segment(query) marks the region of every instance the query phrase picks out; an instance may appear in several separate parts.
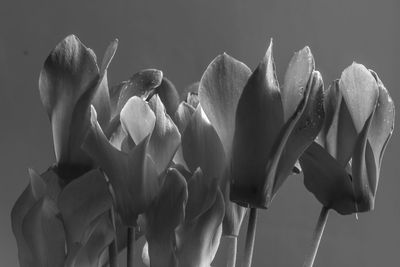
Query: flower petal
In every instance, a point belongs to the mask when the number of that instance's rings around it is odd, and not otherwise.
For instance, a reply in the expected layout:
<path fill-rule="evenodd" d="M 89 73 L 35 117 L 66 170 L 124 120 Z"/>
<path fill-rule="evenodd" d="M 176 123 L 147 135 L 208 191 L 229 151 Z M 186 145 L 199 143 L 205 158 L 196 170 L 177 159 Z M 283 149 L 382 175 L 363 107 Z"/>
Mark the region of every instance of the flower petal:
<path fill-rule="evenodd" d="M 352 159 L 352 174 L 355 197 L 357 205 L 357 212 L 366 212 L 374 209 L 375 195 L 378 182 L 377 171 L 377 167 L 375 164 L 373 151 L 368 140 L 368 134 L 374 115 L 374 111 L 366 121 L 364 126 L 359 134 Z"/>
<path fill-rule="evenodd" d="M 93 97 L 92 104 L 96 109 L 98 113 L 98 120 L 103 129 L 107 127 L 110 121 L 111 117 L 111 104 L 109 90 L 108 85 L 107 70 L 110 63 L 117 49 L 118 45 L 118 39 L 115 39 L 107 48 L 103 57 L 103 58 L 100 70 L 100 76 L 95 95 Z"/>
<path fill-rule="evenodd" d="M 112 199 L 108 190 L 108 186 L 104 177 L 100 170 L 96 169 L 85 174 L 67 185 L 61 193 L 58 200 L 58 206 L 60 210 L 63 221 L 66 234 L 67 248 L 69 252 L 76 242 L 85 245 L 88 238 L 84 236 L 94 220 L 102 214 L 111 209 L 112 203 Z"/>
<path fill-rule="evenodd" d="M 125 224 L 129 226 L 135 226 L 138 214 L 143 213 L 153 200 L 149 199 L 158 193 L 159 185 L 153 176 L 149 179 L 147 172 L 149 162 L 146 159 L 146 153 L 149 140 L 149 136 L 136 146 L 127 154 L 116 149 L 110 144 L 101 129 L 97 121 L 94 108 L 92 108 L 92 126 L 89 131 L 83 147 L 85 150 L 101 168 L 106 173 L 109 180 L 115 193 L 114 195 L 117 210 Z M 148 188 L 150 185 L 155 187 Z"/>
<path fill-rule="evenodd" d="M 385 87 L 375 72 L 371 71 L 372 75 L 374 76 L 377 81 L 379 89 L 379 95 L 378 100 L 374 114 L 368 134 L 368 140 L 370 144 L 373 151 L 377 173 L 378 181 L 381 163 L 385 149 L 392 134 L 394 128 L 395 114 L 395 108 L 394 103 Z"/>
<path fill-rule="evenodd" d="M 109 217 L 109 212 L 107 211 L 94 220 L 90 227 L 90 236 L 84 245 L 80 243 L 78 243 L 73 255 L 68 254 L 66 261 L 71 261 L 67 263 L 69 263 L 71 267 L 77 266 L 98 267 L 101 260 L 101 255 L 106 248 L 107 248 L 114 238 L 114 233 L 113 229 L 112 224 Z"/>
<path fill-rule="evenodd" d="M 324 206 L 335 210 L 342 215 L 349 214 L 356 212 L 355 199 L 351 177 L 339 163 L 325 150 L 321 146 L 314 142 L 313 142 L 303 154 L 300 158 L 300 162 L 304 173 L 304 183 L 306 187 L 321 203 Z"/>
<path fill-rule="evenodd" d="M 145 214 L 146 224 L 146 237 L 148 244 L 148 251 L 152 267 L 169 267 L 178 266 L 178 264 L 175 253 L 175 230 L 183 221 L 185 214 L 185 207 L 188 196 L 187 185 L 184 177 L 175 169 L 169 169 L 166 174 L 165 181 L 163 186 L 157 199 Z"/>
<path fill-rule="evenodd" d="M 216 183 L 215 186 L 216 191 L 215 191 L 213 200 L 210 207 L 195 219 L 186 222 L 177 229 L 177 241 L 178 259 L 180 266 L 194 267 L 201 266 L 210 266 L 217 252 L 222 234 L 222 223 L 225 212 L 224 209 L 224 203 L 223 196 Z M 205 200 L 205 195 L 202 196 L 197 194 L 194 197 Z M 189 208 L 191 194 L 189 190 L 189 199 L 187 208 Z"/>
<path fill-rule="evenodd" d="M 263 187 L 265 200 L 264 207 L 268 207 L 277 191 L 282 184 L 290 174 L 296 161 L 312 142 L 316 137 L 321 129 L 324 118 L 323 99 L 323 83 L 321 75 L 317 71 L 313 71 L 312 76 L 306 88 L 305 95 L 296 112 L 286 123 L 280 135 L 277 140 L 276 147 L 271 154 L 271 159 L 266 168 L 266 179 Z"/>
<path fill-rule="evenodd" d="M 261 188 L 265 179 L 265 167 L 270 156 L 271 150 L 283 124 L 283 113 L 278 82 L 276 76 L 274 62 L 272 52 L 272 39 L 263 59 L 250 77 L 244 89 L 239 101 L 236 114 L 236 118 L 235 133 L 233 143 L 231 192 L 230 199 L 247 207 L 250 203 L 257 206 L 262 204 L 253 203 L 257 197 L 255 188 Z"/>
<path fill-rule="evenodd" d="M 357 141 L 357 132 L 352 121 L 349 109 L 343 97 L 342 92 L 344 88 L 339 87 L 339 82 L 335 82 L 329 90 L 325 98 L 326 99 L 325 103 L 330 102 L 327 106 L 326 110 L 328 110 L 330 116 L 325 122 L 324 130 L 326 130 L 325 143 L 325 147 L 330 154 L 332 156 L 336 159 L 342 168 L 346 167 L 353 153 L 354 148 Z"/>
<path fill-rule="evenodd" d="M 39 88 L 41 99 L 50 119 L 52 126 L 55 153 L 58 165 L 82 165 L 90 167 L 90 160 L 80 148 L 89 124 L 89 107 L 99 79 L 99 72 L 95 58 L 92 51 L 83 45 L 76 36 L 70 35 L 57 45 L 47 58 L 40 74 L 39 83 Z"/>
<path fill-rule="evenodd" d="M 156 118 L 154 113 L 146 101 L 136 96 L 134 96 L 126 102 L 126 103 L 120 114 L 120 118 L 123 129 L 128 132 L 135 144 L 139 144 L 142 140 L 152 132 L 155 126 Z"/>
<path fill-rule="evenodd" d="M 133 75 L 127 83 L 122 89 L 119 97 L 116 112 L 117 116 L 118 115 L 129 99 L 134 96 L 138 96 L 146 99 L 154 90 L 156 88 L 160 85 L 162 81 L 163 75 L 162 71 L 154 69 L 146 69 L 138 72 Z"/>
<path fill-rule="evenodd" d="M 155 164 L 158 173 L 161 174 L 168 167 L 172 160 L 180 144 L 181 136 L 177 127 L 174 123 L 170 117 L 166 112 L 163 104 L 160 99 L 158 95 L 154 95 L 149 101 L 149 104 L 155 115 L 156 119 L 154 129 L 151 135 L 148 148 L 148 152 Z"/>
<path fill-rule="evenodd" d="M 34 262 L 29 266 L 34 267 L 51 266 L 58 267 L 56 266 L 63 267 L 65 258 L 65 239 L 63 225 L 61 221 L 57 216 L 58 210 L 55 202 L 48 197 L 45 196 L 38 201 L 29 211 L 23 219 L 22 230 L 23 235 L 34 257 Z"/>
<path fill-rule="evenodd" d="M 174 121 L 180 132 L 182 134 L 188 124 L 191 119 L 192 116 L 195 111 L 195 108 L 185 102 L 181 102 L 176 111 L 174 117 Z"/>
<path fill-rule="evenodd" d="M 294 114 L 298 105 L 299 105 L 304 96 L 306 89 L 307 84 L 315 67 L 314 59 L 310 49 L 307 45 L 301 50 L 295 53 L 290 62 L 284 78 L 284 84 L 281 90 L 281 94 L 284 113 L 284 121 L 287 122 Z"/>
<path fill-rule="evenodd" d="M 342 74 L 339 82 L 339 86 L 344 99 L 347 105 L 357 133 L 360 133 L 364 126 L 366 121 L 375 108 L 375 105 L 379 95 L 379 90 L 377 82 L 371 73 L 361 64 L 354 63 L 345 69 Z"/>
<path fill-rule="evenodd" d="M 199 87 L 199 97 L 201 106 L 215 129 L 224 147 L 225 152 L 228 158 L 230 158 L 232 148 L 232 144 L 235 126 L 235 120 L 237 104 L 244 87 L 251 73 L 250 69 L 243 63 L 224 53 L 213 60 L 207 68 L 201 79 Z"/>
<path fill-rule="evenodd" d="M 186 128 L 182 136 L 182 149 L 184 158 L 191 172 L 195 172 L 198 167 L 200 167 L 204 173 L 205 176 L 210 177 L 218 181 L 222 179 L 222 173 L 227 163 L 225 158 L 225 154 L 220 140 L 213 126 L 203 118 L 202 113 L 201 106 L 198 106 Z"/>
<path fill-rule="evenodd" d="M 155 93 L 158 94 L 161 100 L 165 107 L 167 114 L 173 117 L 178 107 L 179 103 L 179 96 L 177 91 L 175 87 L 171 81 L 165 77 L 163 77 L 161 84 L 155 89 Z"/>

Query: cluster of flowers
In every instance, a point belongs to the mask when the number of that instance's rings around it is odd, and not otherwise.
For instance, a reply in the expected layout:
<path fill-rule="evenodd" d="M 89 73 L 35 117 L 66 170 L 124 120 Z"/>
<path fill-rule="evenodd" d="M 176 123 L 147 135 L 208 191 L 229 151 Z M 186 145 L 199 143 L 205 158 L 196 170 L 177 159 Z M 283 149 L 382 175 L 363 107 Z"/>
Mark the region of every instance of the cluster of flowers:
<path fill-rule="evenodd" d="M 117 39 L 108 46 L 100 66 L 93 51 L 82 44 L 78 38 L 71 35 L 58 44 L 45 61 L 39 80 L 40 97 L 51 122 L 56 163 L 42 174 L 29 170 L 30 182 L 14 205 L 11 216 L 13 231 L 17 241 L 20 267 L 63 266 L 117 266 L 118 253 L 127 246 L 128 266 L 132 266 L 133 242 L 143 236 L 147 240 L 142 253 L 143 262 L 150 267 L 179 266 L 210 266 L 217 252 L 222 237 L 236 238 L 247 209 L 251 208 L 250 220 L 255 220 L 256 208 L 268 208 L 285 179 L 294 172 L 303 172 L 305 186 L 321 203 L 325 210 L 333 209 L 342 215 L 373 210 L 383 153 L 392 133 L 394 124 L 394 105 L 387 91 L 375 72 L 355 63 L 344 70 L 339 80 L 334 81 L 326 91 L 320 73 L 316 70 L 313 57 L 308 46 L 295 53 L 288 66 L 282 88 L 278 84 L 272 52 L 272 40 L 264 57 L 253 72 L 246 65 L 226 54 L 216 57 L 206 69 L 200 81 L 188 87 L 179 95 L 173 84 L 159 70 L 149 69 L 138 71 L 130 79 L 112 87 L 108 87 L 107 70 L 118 46 Z M 250 266 L 256 223 L 249 223 L 249 234 L 244 266 Z M 235 266 L 236 246 L 228 257 L 228 266 Z"/>

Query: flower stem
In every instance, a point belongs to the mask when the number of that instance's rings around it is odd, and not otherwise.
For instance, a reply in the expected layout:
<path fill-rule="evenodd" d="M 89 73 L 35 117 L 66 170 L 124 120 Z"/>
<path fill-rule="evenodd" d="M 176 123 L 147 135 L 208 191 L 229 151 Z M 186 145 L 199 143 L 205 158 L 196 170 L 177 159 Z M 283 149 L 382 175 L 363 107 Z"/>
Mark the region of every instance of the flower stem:
<path fill-rule="evenodd" d="M 227 262 L 227 267 L 235 267 L 236 263 L 237 247 L 237 237 L 235 236 L 231 236 L 233 237 L 227 237 L 228 241 L 229 241 L 228 245 Z"/>
<path fill-rule="evenodd" d="M 109 254 L 109 261 L 110 267 L 118 267 L 118 253 L 117 240 L 116 235 L 114 239 L 112 242 L 109 246 L 108 250 Z M 114 208 L 115 207 L 111 206 L 110 211 L 110 216 L 113 228 L 115 233 L 116 233 L 115 217 Z"/>
<path fill-rule="evenodd" d="M 245 244 L 245 248 L 242 267 L 251 267 L 253 253 L 254 247 L 256 229 L 257 213 L 257 208 L 250 208 L 250 213 L 249 217 L 248 226 Z"/>
<path fill-rule="evenodd" d="M 314 232 L 313 239 L 311 246 L 311 250 L 309 254 L 307 256 L 305 261 L 303 265 L 303 267 L 312 267 L 317 254 L 320 243 L 324 230 L 326 224 L 328 219 L 329 212 L 329 208 L 323 206 L 321 210 L 319 218 Z"/>
<path fill-rule="evenodd" d="M 127 238 L 127 267 L 133 267 L 134 265 L 134 251 L 135 233 L 135 227 L 128 227 Z"/>

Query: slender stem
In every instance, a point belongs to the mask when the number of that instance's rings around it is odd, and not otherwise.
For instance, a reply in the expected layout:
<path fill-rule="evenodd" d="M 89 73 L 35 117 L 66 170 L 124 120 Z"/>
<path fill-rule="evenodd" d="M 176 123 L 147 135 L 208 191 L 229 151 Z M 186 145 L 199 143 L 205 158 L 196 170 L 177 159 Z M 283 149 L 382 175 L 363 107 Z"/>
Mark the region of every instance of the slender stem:
<path fill-rule="evenodd" d="M 229 267 L 235 267 L 236 263 L 237 247 L 237 237 L 235 236 L 231 236 L 233 237 L 227 237 L 228 241 L 229 241 L 228 245 L 227 264 L 226 266 Z"/>
<path fill-rule="evenodd" d="M 242 267 L 251 267 L 252 260 L 254 247 L 256 229 L 257 213 L 257 208 L 251 208 L 249 217 L 247 233 L 246 238 L 245 248 Z"/>
<path fill-rule="evenodd" d="M 134 265 L 134 251 L 135 233 L 135 227 L 128 227 L 127 240 L 127 267 L 133 267 Z"/>
<path fill-rule="evenodd" d="M 110 267 L 118 267 L 118 253 L 117 240 L 116 235 L 114 239 L 112 242 L 109 246 L 108 250 L 109 254 L 109 261 Z M 110 211 L 110 216 L 114 231 L 116 234 L 115 216 L 114 209 L 112 205 Z"/>
<path fill-rule="evenodd" d="M 307 256 L 305 261 L 303 265 L 303 267 L 312 267 L 317 254 L 320 243 L 324 230 L 326 224 L 328 219 L 329 212 L 329 208 L 323 206 L 321 210 L 319 218 L 314 232 L 313 239 L 311 246 L 311 250 L 309 254 Z"/>

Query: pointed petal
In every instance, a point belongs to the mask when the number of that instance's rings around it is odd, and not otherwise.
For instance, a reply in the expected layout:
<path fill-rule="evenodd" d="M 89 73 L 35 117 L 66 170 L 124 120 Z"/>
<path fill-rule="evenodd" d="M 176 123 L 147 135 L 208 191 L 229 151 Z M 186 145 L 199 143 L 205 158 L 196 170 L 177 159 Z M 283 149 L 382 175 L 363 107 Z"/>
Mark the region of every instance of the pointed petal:
<path fill-rule="evenodd" d="M 224 170 L 223 178 L 220 182 L 220 188 L 222 192 L 224 198 L 225 208 L 225 215 L 223 221 L 223 236 L 229 236 L 238 237 L 242 223 L 247 211 L 247 208 L 239 205 L 236 203 L 230 200 L 230 186 L 231 176 L 230 169 L 229 167 Z"/>
<path fill-rule="evenodd" d="M 188 182 L 188 193 L 189 195 L 187 205 L 186 204 L 185 222 L 189 222 L 197 219 L 207 211 L 212 206 L 215 201 L 216 196 L 218 188 L 218 184 L 217 180 L 212 177 L 203 174 L 202 169 L 198 168 Z"/>
<path fill-rule="evenodd" d="M 235 133 L 233 143 L 232 163 L 231 200 L 238 203 L 242 203 L 246 206 L 251 203 L 251 205 L 262 205 L 254 203 L 256 196 L 257 188 L 262 188 L 265 178 L 265 167 L 270 156 L 271 150 L 283 124 L 283 113 L 278 82 L 276 76 L 272 52 L 272 41 L 263 59 L 250 77 L 244 89 L 239 101 L 236 114 L 236 118 Z"/>
<path fill-rule="evenodd" d="M 178 228 L 177 233 L 177 241 L 178 259 L 180 266 L 194 267 L 199 266 L 210 266 L 215 256 L 218 249 L 222 232 L 222 223 L 225 211 L 224 210 L 224 203 L 223 196 L 217 185 L 215 184 L 216 189 L 214 198 L 212 204 L 205 212 L 195 219 L 191 221 L 188 221 Z M 190 191 L 189 194 L 188 206 L 190 199 Z M 205 199 L 199 195 L 196 196 Z"/>
<path fill-rule="evenodd" d="M 199 87 L 199 97 L 201 106 L 215 129 L 224 147 L 225 152 L 228 158 L 231 154 L 233 137 L 235 126 L 235 120 L 237 104 L 244 87 L 251 73 L 250 69 L 246 65 L 224 53 L 213 60 L 207 68 L 201 79 Z"/>
<path fill-rule="evenodd" d="M 17 200 L 14 205 L 11 211 L 11 224 L 13 233 L 15 237 L 18 249 L 18 257 L 19 263 L 21 267 L 28 267 L 33 266 L 34 262 L 34 256 L 24 237 L 22 230 L 22 222 L 26 215 L 29 211 L 35 204 L 37 202 L 32 192 L 32 186 L 29 184 L 22 193 Z"/>
<path fill-rule="evenodd" d="M 385 149 L 391 137 L 394 128 L 395 114 L 395 108 L 394 103 L 387 90 L 375 72 L 371 71 L 371 72 L 377 81 L 379 89 L 379 96 L 378 100 L 374 114 L 368 134 L 368 140 L 370 144 L 373 151 L 377 172 L 377 176 L 379 180 L 379 175 L 381 163 Z"/>
<path fill-rule="evenodd" d="M 23 220 L 22 227 L 23 235 L 34 256 L 34 262 L 30 267 L 38 267 L 47 266 L 62 267 L 64 266 L 65 252 L 65 239 L 62 221 L 57 218 L 58 210 L 56 204 L 49 197 L 44 197 L 36 203 L 29 211 Z"/>
<path fill-rule="evenodd" d="M 354 193 L 350 175 L 345 170 L 330 154 L 314 141 L 302 155 L 300 158 L 300 162 L 303 169 L 304 177 L 304 183 L 306 187 L 320 202 L 324 206 L 335 210 L 342 215 L 349 214 L 357 212 L 356 207 Z"/>
<path fill-rule="evenodd" d="M 29 169 L 30 181 L 31 191 L 34 198 L 37 201 L 45 195 L 47 190 L 47 186 L 45 182 L 42 177 L 38 174 L 37 174 L 35 170 L 31 169 Z"/>
<path fill-rule="evenodd" d="M 165 77 L 163 77 L 161 84 L 155 89 L 155 93 L 159 95 L 160 98 L 165 107 L 166 111 L 169 116 L 173 117 L 178 107 L 179 103 L 179 96 L 177 90 L 171 81 Z"/>
<path fill-rule="evenodd" d="M 43 105 L 47 112 L 51 122 L 53 134 L 54 146 L 57 161 L 60 165 L 67 164 L 90 165 L 90 161 L 83 152 L 80 147 L 89 124 L 89 108 L 99 77 L 99 72 L 93 52 L 82 44 L 76 36 L 70 35 L 57 45 L 47 58 L 40 74 L 39 83 L 39 90 Z"/>
<path fill-rule="evenodd" d="M 102 214 L 110 209 L 112 205 L 112 199 L 108 190 L 108 186 L 104 177 L 100 170 L 96 169 L 85 174 L 67 185 L 61 193 L 58 200 L 58 206 L 60 210 L 64 224 L 66 234 L 67 248 L 70 250 L 75 243 L 80 243 L 85 246 L 85 233 L 88 229 L 93 221 Z"/>
<path fill-rule="evenodd" d="M 281 94 L 284 113 L 284 121 L 287 122 L 294 114 L 298 105 L 299 105 L 304 96 L 306 89 L 307 84 L 315 67 L 314 59 L 310 49 L 307 45 L 301 50 L 295 53 L 290 62 L 284 78 L 284 84 L 281 91 Z"/>
<path fill-rule="evenodd" d="M 375 164 L 373 151 L 368 140 L 368 134 L 374 115 L 374 111 L 367 120 L 358 137 L 351 163 L 355 196 L 357 205 L 357 212 L 366 212 L 374 209 L 375 195 L 378 183 L 377 168 Z"/>
<path fill-rule="evenodd" d="M 180 132 L 182 134 L 190 120 L 195 110 L 192 106 L 185 102 L 181 102 L 176 111 L 174 117 L 174 121 Z"/>
<path fill-rule="evenodd" d="M 160 85 L 162 81 L 163 75 L 162 71 L 154 69 L 146 69 L 138 72 L 133 75 L 127 83 L 122 89 L 119 97 L 116 112 L 117 116 L 118 115 L 129 99 L 134 96 L 138 96 L 145 99 Z"/>
<path fill-rule="evenodd" d="M 120 116 L 121 124 L 124 130 L 129 133 L 130 136 L 136 145 L 140 142 L 153 131 L 155 125 L 156 119 L 155 114 L 147 103 L 142 99 L 135 96 L 128 100 L 121 112 Z"/>
<path fill-rule="evenodd" d="M 217 180 L 222 180 L 222 173 L 227 163 L 226 162 L 224 150 L 220 140 L 213 126 L 202 117 L 202 111 L 200 105 L 196 110 L 186 128 L 182 136 L 182 149 L 184 158 L 191 172 L 195 172 L 198 167 L 200 167 L 206 176 L 210 177 Z"/>
<path fill-rule="evenodd" d="M 378 85 L 372 74 L 361 64 L 354 63 L 344 70 L 339 81 L 339 86 L 344 99 L 347 105 L 357 133 L 360 133 L 364 126 L 366 121 L 375 108 L 375 105 L 379 95 L 379 90 Z"/>
<path fill-rule="evenodd" d="M 331 111 L 329 111 L 329 118 L 325 122 L 326 135 L 325 138 L 325 146 L 327 150 L 338 162 L 342 168 L 345 168 L 349 161 L 353 153 L 354 148 L 357 141 L 357 132 L 352 121 L 348 106 L 346 104 L 342 95 L 343 88 L 339 87 L 339 82 L 335 82 L 327 94 L 325 103 L 330 102 L 326 109 L 327 111 L 330 105 L 333 110 L 333 116 Z M 329 120 L 330 118 L 331 120 L 328 126 Z"/>
<path fill-rule="evenodd" d="M 276 149 L 272 151 L 271 158 L 266 168 L 266 181 L 263 188 L 265 200 L 265 207 L 268 207 L 279 188 L 290 174 L 295 163 L 307 147 L 311 144 L 318 134 L 321 128 L 324 119 L 323 98 L 323 83 L 321 75 L 317 71 L 313 71 L 312 78 L 307 86 L 304 100 L 299 105 L 298 109 L 294 115 L 286 123 L 280 135 L 277 140 Z"/>
<path fill-rule="evenodd" d="M 153 132 L 152 132 L 149 143 L 148 152 L 155 164 L 158 174 L 162 173 L 170 164 L 179 146 L 180 142 L 181 136 L 177 127 L 174 123 L 170 117 L 166 112 L 164 106 L 161 101 L 158 95 L 155 95 L 150 99 L 149 104 L 155 115 L 156 116 L 156 120 Z"/>
<path fill-rule="evenodd" d="M 178 266 L 178 264 L 175 253 L 175 229 L 184 221 L 185 207 L 188 196 L 187 185 L 184 177 L 175 169 L 169 169 L 166 175 L 164 184 L 158 198 L 153 204 L 151 208 L 145 213 L 146 225 L 146 237 L 148 244 L 148 251 L 152 267 L 169 267 Z"/>

